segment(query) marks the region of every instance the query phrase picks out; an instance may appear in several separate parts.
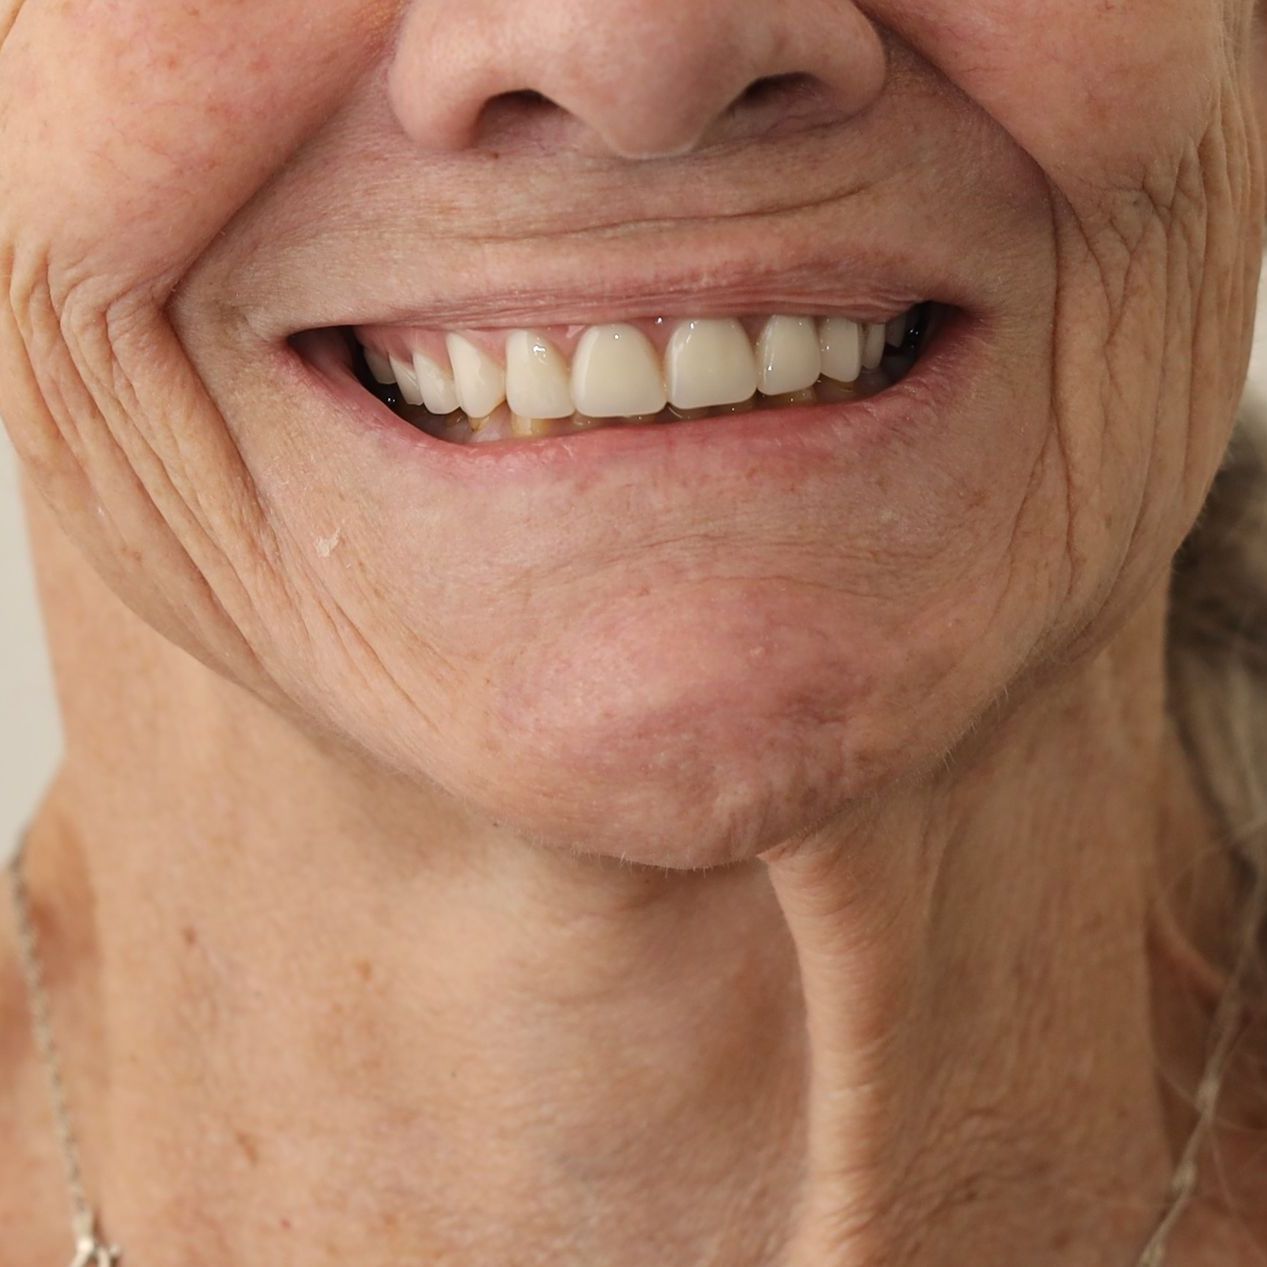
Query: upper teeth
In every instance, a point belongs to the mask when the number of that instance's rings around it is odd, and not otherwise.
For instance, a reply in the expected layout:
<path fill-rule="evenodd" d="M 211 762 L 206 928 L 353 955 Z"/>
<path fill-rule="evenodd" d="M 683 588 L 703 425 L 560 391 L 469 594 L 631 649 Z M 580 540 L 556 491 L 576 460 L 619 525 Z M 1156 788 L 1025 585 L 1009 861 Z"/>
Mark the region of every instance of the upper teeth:
<path fill-rule="evenodd" d="M 845 384 L 855 382 L 863 370 L 879 367 L 887 343 L 901 344 L 906 326 L 905 315 L 884 323 L 859 323 L 847 318 L 775 315 L 764 321 L 754 342 L 743 322 L 734 318 L 689 319 L 653 332 L 667 335 L 662 354 L 644 329 L 626 323 L 591 326 L 558 341 L 530 328 L 482 335 L 401 330 L 358 332 L 370 371 L 381 384 L 397 384 L 405 401 L 444 416 L 460 408 L 471 418 L 483 418 L 507 402 L 514 416 L 554 420 L 578 414 L 594 418 L 638 417 L 658 414 L 668 404 L 685 411 L 744 402 L 758 392 L 766 396 L 790 394 L 811 387 L 822 375 Z M 570 364 L 559 342 L 573 344 Z"/>

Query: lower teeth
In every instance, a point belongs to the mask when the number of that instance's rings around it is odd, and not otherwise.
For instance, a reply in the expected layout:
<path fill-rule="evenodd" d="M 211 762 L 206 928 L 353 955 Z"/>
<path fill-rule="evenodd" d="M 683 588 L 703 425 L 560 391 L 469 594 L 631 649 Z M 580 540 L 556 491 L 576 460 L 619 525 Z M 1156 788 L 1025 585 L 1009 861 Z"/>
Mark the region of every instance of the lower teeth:
<path fill-rule="evenodd" d="M 766 410 L 867 398 L 893 385 L 907 370 L 896 373 L 887 366 L 862 373 L 855 383 L 841 383 L 823 377 L 811 388 L 770 398 L 759 394 L 748 400 L 734 404 L 682 411 L 671 406 L 657 415 L 627 418 L 592 418 L 578 414 L 558 419 L 525 419 L 513 414 L 505 404 L 484 418 L 471 419 L 461 411 L 439 417 L 422 407 L 409 405 L 389 388 L 374 383 L 373 393 L 410 424 L 437 438 L 463 444 L 496 442 L 521 438 L 556 437 L 596 428 L 659 425 Z"/>

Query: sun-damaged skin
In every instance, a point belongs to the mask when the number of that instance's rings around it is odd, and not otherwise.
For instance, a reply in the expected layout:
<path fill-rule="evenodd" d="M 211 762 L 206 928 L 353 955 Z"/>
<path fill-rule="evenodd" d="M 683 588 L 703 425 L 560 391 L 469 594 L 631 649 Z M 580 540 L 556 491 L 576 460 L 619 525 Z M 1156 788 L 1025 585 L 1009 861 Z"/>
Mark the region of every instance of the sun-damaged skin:
<path fill-rule="evenodd" d="M 29 857 L 87 1174 L 127 1263 L 180 1262 L 207 1244 L 230 1263 L 691 1264 L 744 1267 L 1130 1266 L 1159 1215 L 1210 1013 L 1148 934 L 1156 894 L 1215 851 L 1164 713 L 1163 637 L 1168 566 L 1217 471 L 1246 369 L 1263 223 L 1261 22 L 1249 0 L 534 0 L 218 0 L 0 0 L 0 410 L 22 463 L 69 751 L 35 824 Z M 893 312 L 925 299 L 954 307 L 954 328 L 893 391 L 857 404 L 679 425 L 633 441 L 611 429 L 517 448 L 443 446 L 297 353 L 293 337 L 326 326 L 517 327 L 740 312 Z M 1 1222 L 22 1267 L 62 1253 L 61 1184 L 34 1053 L 18 1039 L 0 1053 Z M 1172 1248 L 1176 1267 L 1255 1262 L 1248 1210 L 1267 1193 L 1253 1144 L 1233 1130 L 1222 1144 L 1229 1190 L 1194 1205 Z M 1217 873 L 1184 934 L 1215 962 L 1225 950 Z M 0 1010 L 23 1016 L 8 919 L 0 922 Z"/>

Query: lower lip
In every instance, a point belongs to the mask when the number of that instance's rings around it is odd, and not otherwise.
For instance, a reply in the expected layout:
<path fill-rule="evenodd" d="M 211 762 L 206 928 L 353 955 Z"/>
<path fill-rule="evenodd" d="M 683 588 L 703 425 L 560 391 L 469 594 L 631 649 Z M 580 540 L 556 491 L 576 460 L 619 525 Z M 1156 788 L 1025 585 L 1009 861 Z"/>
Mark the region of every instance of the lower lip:
<path fill-rule="evenodd" d="M 301 334 L 285 345 L 280 370 L 295 390 L 314 386 L 382 448 L 393 465 L 406 463 L 444 481 L 484 489 L 566 481 L 578 484 L 620 468 L 645 467 L 645 478 L 685 482 L 705 475 L 804 472 L 841 457 L 864 458 L 868 450 L 906 440 L 941 422 L 980 366 L 983 340 L 973 337 L 973 324 L 962 310 L 947 311 L 911 371 L 895 385 L 862 400 L 765 410 L 685 421 L 607 426 L 565 435 L 465 445 L 439 439 L 409 424 L 362 386 L 350 364 L 339 333 L 328 329 Z"/>

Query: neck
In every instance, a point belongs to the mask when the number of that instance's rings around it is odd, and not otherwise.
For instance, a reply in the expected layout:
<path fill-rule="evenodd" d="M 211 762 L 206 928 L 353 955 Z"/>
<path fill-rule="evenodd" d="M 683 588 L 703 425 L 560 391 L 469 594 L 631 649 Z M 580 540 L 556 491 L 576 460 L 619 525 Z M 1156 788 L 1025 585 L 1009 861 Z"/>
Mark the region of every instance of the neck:
<path fill-rule="evenodd" d="M 522 1262 L 529 1250 L 573 1261 L 726 1263 L 732 1267 L 939 1267 L 965 1263 L 1130 1267 L 1157 1216 L 1175 1154 L 1158 1077 L 1148 926 L 1158 851 L 1184 784 L 1164 709 L 1160 595 L 1096 657 L 1035 690 L 945 766 L 752 862 L 695 873 L 656 872 L 529 843 L 436 789 L 364 767 L 332 741 L 314 738 L 149 632 L 44 527 L 37 533 L 42 584 L 67 737 L 67 758 L 30 837 L 27 867 L 86 1174 L 109 1234 L 138 1262 L 179 1262 L 199 1236 L 240 1267 L 276 1262 Z M 1183 1061 L 1162 1074 L 1190 1084 L 1197 1073 Z"/>

